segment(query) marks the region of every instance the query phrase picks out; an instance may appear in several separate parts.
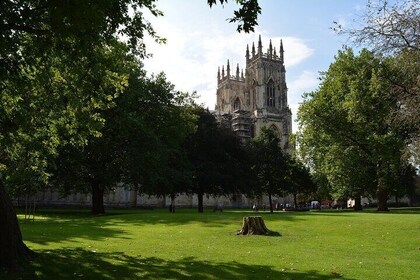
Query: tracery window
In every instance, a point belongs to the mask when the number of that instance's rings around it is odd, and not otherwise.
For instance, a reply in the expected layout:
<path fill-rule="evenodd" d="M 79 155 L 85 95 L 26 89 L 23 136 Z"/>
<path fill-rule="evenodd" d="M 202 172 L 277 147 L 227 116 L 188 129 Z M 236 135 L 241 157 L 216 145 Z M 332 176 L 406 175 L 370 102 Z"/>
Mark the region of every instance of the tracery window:
<path fill-rule="evenodd" d="M 266 88 L 266 103 L 267 107 L 275 107 L 275 91 L 274 82 L 271 80 L 270 80 L 267 85 Z"/>

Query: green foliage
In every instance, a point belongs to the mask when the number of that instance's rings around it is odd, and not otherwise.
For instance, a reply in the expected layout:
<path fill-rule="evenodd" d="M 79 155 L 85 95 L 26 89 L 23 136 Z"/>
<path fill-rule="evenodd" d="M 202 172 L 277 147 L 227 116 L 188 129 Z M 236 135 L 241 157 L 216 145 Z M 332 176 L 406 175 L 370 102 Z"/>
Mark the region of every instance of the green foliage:
<path fill-rule="evenodd" d="M 185 147 L 192 169 L 192 181 L 191 188 L 187 192 L 199 194 L 220 195 L 226 195 L 231 194 L 243 187 L 244 182 L 243 177 L 245 170 L 246 155 L 238 137 L 228 128 L 226 128 L 217 123 L 215 116 L 203 108 L 197 106 L 195 113 L 197 116 L 197 130 L 185 140 Z"/>
<path fill-rule="evenodd" d="M 116 42 L 106 48 L 95 48 L 88 58 L 84 56 L 77 61 L 71 56 L 59 50 L 43 50 L 42 57 L 38 56 L 41 51 L 30 42 L 23 41 L 21 47 L 21 52 L 26 58 L 15 72 L 5 75 L 1 85 L 0 126 L 0 143 L 3 148 L 2 164 L 6 164 L 5 179 L 16 186 L 23 186 L 27 189 L 36 188 L 44 184 L 48 179 L 47 165 L 57 154 L 57 148 L 61 145 L 68 143 L 74 145 L 83 145 L 89 135 L 99 135 L 98 131 L 103 125 L 104 120 L 99 112 L 114 105 L 111 100 L 124 89 L 127 83 L 127 76 L 114 70 L 118 59 L 118 55 L 111 55 L 112 50 L 118 47 Z"/>
<path fill-rule="evenodd" d="M 361 16 L 359 25 L 348 28 L 337 26 L 335 30 L 349 37 L 357 46 L 364 46 L 372 50 L 378 54 L 386 57 L 387 63 L 386 68 L 381 78 L 390 82 L 390 96 L 398 101 L 398 105 L 395 109 L 391 118 L 394 125 L 399 128 L 404 133 L 408 134 L 407 145 L 404 156 L 410 160 L 414 165 L 419 165 L 420 153 L 420 109 L 420 98 L 418 74 L 420 71 L 420 38 L 418 32 L 420 17 L 418 1 L 414 0 L 396 1 L 391 2 L 386 0 L 369 1 Z"/>
<path fill-rule="evenodd" d="M 121 56 L 130 50 L 134 53 L 144 55 L 144 48 L 140 42 L 145 31 L 154 36 L 153 31 L 148 23 L 143 20 L 140 8 L 150 9 L 154 15 L 160 15 L 152 1 L 70 1 L 64 2 L 46 1 L 2 1 L 0 11 L 2 22 L 0 26 L 1 47 L 0 60 L 0 93 L 0 138 L 1 156 L 0 163 L 3 168 L 4 178 L 8 187 L 14 187 L 17 194 L 24 192 L 30 193 L 47 183 L 49 177 L 48 166 L 57 154 L 57 149 L 63 145 L 85 145 L 89 136 L 100 136 L 99 130 L 104 126 L 104 119 L 101 113 L 114 105 L 113 101 L 127 86 L 127 74 L 118 71 Z M 129 42 L 128 46 L 119 43 L 116 38 L 117 33 L 125 35 Z M 135 11 L 129 13 L 130 6 Z"/>
<path fill-rule="evenodd" d="M 270 208 L 272 208 L 271 195 L 284 196 L 285 193 L 293 194 L 295 201 L 295 207 L 298 207 L 297 199 L 297 195 L 306 195 L 311 196 L 315 191 L 315 185 L 310 175 L 308 168 L 304 166 L 302 162 L 296 158 L 284 153 L 280 146 L 280 140 L 277 135 L 273 130 L 263 127 L 258 137 L 253 140 L 251 150 L 253 155 L 252 160 L 252 176 L 255 176 L 251 189 L 246 193 L 259 196 L 265 194 L 269 196 L 270 204 Z"/>
<path fill-rule="evenodd" d="M 162 195 L 174 192 L 173 188 L 188 179 L 188 168 L 184 169 L 186 162 L 183 155 L 182 144 L 187 135 L 191 134 L 194 129 L 194 116 L 188 108 L 189 96 L 184 93 L 174 91 L 173 85 L 168 82 L 163 74 L 150 78 L 145 77 L 145 73 L 133 57 L 128 56 L 124 58 L 123 72 L 128 74 L 128 84 L 125 91 L 114 100 L 115 106 L 101 112 L 105 120 L 105 126 L 100 131 L 102 137 L 90 137 L 87 144 L 83 147 L 75 147 L 71 145 L 67 145 L 62 148 L 56 162 L 54 186 L 59 186 L 64 193 L 79 192 L 91 192 L 94 187 L 106 192 L 111 190 L 119 183 L 124 183 L 132 188 L 138 188 L 141 184 L 141 191 L 149 194 Z"/>
<path fill-rule="evenodd" d="M 299 204 L 297 200 L 297 196 L 299 195 L 303 197 L 308 198 L 303 200 L 304 203 L 307 203 L 309 199 L 313 199 L 316 191 L 316 185 L 310 173 L 309 168 L 304 165 L 301 161 L 293 157 L 288 158 L 287 179 L 287 189 L 286 187 L 287 192 L 293 195 L 295 200 L 295 207 L 298 207 Z"/>
<path fill-rule="evenodd" d="M 386 201 L 387 193 L 391 188 L 393 179 L 399 176 L 399 166 L 404 163 L 400 161 L 406 135 L 391 122 L 392 114 L 397 107 L 397 103 L 391 94 L 391 85 L 384 72 L 388 71 L 387 63 L 367 50 L 362 50 L 359 55 L 354 55 L 351 49 L 345 49 L 338 53 L 335 61 L 324 75 L 319 89 L 306 95 L 305 101 L 299 109 L 298 117 L 301 129 L 299 144 L 303 158 L 307 159 L 311 168 L 317 173 L 323 174 L 333 188 L 337 197 L 341 196 L 364 195 L 374 192 L 371 187 L 376 184 L 376 189 L 378 201 Z"/>
<path fill-rule="evenodd" d="M 111 115 L 117 123 L 119 141 L 124 154 L 123 167 L 123 182 L 135 186 L 141 184 L 143 192 L 150 194 L 163 195 L 174 192 L 172 184 L 178 182 L 177 186 L 189 178 L 188 164 L 183 146 L 185 138 L 196 130 L 195 122 L 196 118 L 192 110 L 192 99 L 188 94 L 176 91 L 171 83 L 167 81 L 163 73 L 155 77 L 138 79 L 129 93 L 120 100 L 117 116 Z"/>
<path fill-rule="evenodd" d="M 142 16 L 145 9 L 155 16 L 164 15 L 156 7 L 154 0 L 122 0 L 84 1 L 72 0 L 68 1 L 40 0 L 31 0 L 29 1 L 2 1 L 0 8 L 0 16 L 2 20 L 0 27 L 2 38 L 2 50 L 8 50 L 14 55 L 19 56 L 18 50 L 22 39 L 28 35 L 37 38 L 38 42 L 49 48 L 48 44 L 52 42 L 63 43 L 71 41 L 73 45 L 79 47 L 71 49 L 65 49 L 65 51 L 89 52 L 91 48 L 113 40 L 118 35 L 125 37 L 132 52 L 143 55 L 145 51 L 143 40 L 145 34 L 149 34 L 158 40 L 162 40 L 156 34 L 149 22 Z"/>
<path fill-rule="evenodd" d="M 229 22 L 239 22 L 237 29 L 238 32 L 244 31 L 245 33 L 254 32 L 254 27 L 258 25 L 257 18 L 258 20 L 258 14 L 261 14 L 261 8 L 258 3 L 258 0 L 236 0 L 237 4 L 241 6 L 239 9 L 234 11 L 234 18 L 228 18 Z M 207 0 L 210 7 L 217 4 L 218 0 Z M 228 2 L 228 0 L 219 0 L 221 5 Z"/>
<path fill-rule="evenodd" d="M 288 161 L 287 157 L 283 152 L 280 146 L 280 140 L 273 130 L 263 127 L 258 137 L 253 142 L 253 148 L 254 160 L 253 171 L 256 178 L 256 190 L 257 194 L 282 195 L 282 192 L 286 191 L 286 187 L 288 183 L 288 179 L 287 175 L 288 169 Z"/>

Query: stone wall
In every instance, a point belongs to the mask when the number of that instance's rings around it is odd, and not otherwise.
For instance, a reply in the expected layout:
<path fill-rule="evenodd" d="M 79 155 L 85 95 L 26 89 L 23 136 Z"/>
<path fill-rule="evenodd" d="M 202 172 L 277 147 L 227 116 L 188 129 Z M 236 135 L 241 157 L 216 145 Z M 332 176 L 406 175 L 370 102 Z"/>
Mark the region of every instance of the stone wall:
<path fill-rule="evenodd" d="M 117 187 L 114 191 L 104 194 L 104 201 L 105 207 L 114 208 L 154 207 L 159 208 L 168 207 L 171 203 L 170 197 L 160 197 L 144 195 L 140 195 L 136 192 L 123 187 Z M 31 201 L 35 201 L 38 206 L 51 207 L 77 207 L 90 208 L 92 200 L 90 194 L 77 193 L 66 196 L 60 195 L 57 191 L 49 190 L 45 190 L 30 198 Z M 251 208 L 255 204 L 261 209 L 265 205 L 267 209 L 269 205 L 268 197 L 264 197 L 260 199 L 251 199 L 241 194 L 237 194 L 232 197 L 218 196 L 205 196 L 203 201 L 204 207 L 209 208 L 219 207 L 226 208 Z M 197 195 L 192 195 L 182 194 L 176 197 L 175 202 L 176 207 L 198 207 L 198 202 Z M 285 197 L 273 197 L 273 203 L 286 204 L 292 204 L 294 199 L 290 196 Z M 21 206 L 25 204 L 25 199 L 20 198 L 15 200 L 15 205 Z"/>

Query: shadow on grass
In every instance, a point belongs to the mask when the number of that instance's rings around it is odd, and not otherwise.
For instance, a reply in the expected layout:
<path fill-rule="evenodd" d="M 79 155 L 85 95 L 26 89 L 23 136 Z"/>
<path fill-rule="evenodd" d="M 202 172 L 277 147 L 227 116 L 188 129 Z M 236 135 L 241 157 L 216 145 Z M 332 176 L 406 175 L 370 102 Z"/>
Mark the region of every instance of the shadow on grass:
<path fill-rule="evenodd" d="M 273 231 L 269 231 L 268 235 L 266 236 L 275 237 L 281 237 L 282 236 L 281 233 Z"/>
<path fill-rule="evenodd" d="M 121 210 L 111 211 L 104 215 L 96 216 L 82 210 L 77 211 L 72 209 L 68 211 L 60 209 L 56 211 L 50 209 L 40 211 L 34 221 L 26 221 L 20 220 L 24 240 L 28 241 L 41 245 L 47 245 L 77 238 L 82 238 L 87 240 L 104 241 L 109 238 L 130 239 L 126 229 L 133 226 L 141 228 L 145 226 L 162 224 L 171 226 L 184 225 L 191 223 L 197 223 L 205 227 L 221 227 L 236 223 L 239 229 L 242 222 L 242 217 L 251 214 L 240 212 L 214 213 L 210 212 L 204 213 L 196 213 L 189 209 L 184 209 L 174 214 L 161 210 L 154 211 L 134 210 L 125 211 Z M 289 215 L 268 215 L 263 215 L 268 221 L 280 218 L 286 220 L 295 219 Z"/>
<path fill-rule="evenodd" d="M 117 237 L 123 239 L 128 239 L 124 227 L 120 227 L 116 228 L 107 226 L 114 224 L 113 219 L 117 216 L 113 215 L 108 217 L 107 216 L 95 217 L 91 215 L 85 215 L 82 212 L 81 215 L 74 214 L 73 217 L 67 215 L 49 215 L 38 217 L 33 221 L 20 221 L 20 225 L 24 240 L 39 244 L 40 245 L 47 245 L 51 243 L 56 243 L 74 238 L 83 238 L 89 240 L 105 240 L 111 237 Z"/>
<path fill-rule="evenodd" d="M 319 280 L 342 279 L 351 280 L 335 272 L 328 274 L 323 274 L 317 271 L 281 271 L 281 268 L 276 268 L 271 266 L 267 266 L 244 264 L 234 261 L 230 262 L 211 262 L 200 260 L 190 257 L 183 258 L 179 260 L 168 260 L 152 257 L 146 258 L 129 256 L 122 252 L 118 253 L 110 253 L 92 252 L 80 248 L 76 249 L 67 249 L 47 251 L 42 251 L 25 273 L 10 275 L 0 274 L 0 279 L 264 279 L 306 279 Z"/>

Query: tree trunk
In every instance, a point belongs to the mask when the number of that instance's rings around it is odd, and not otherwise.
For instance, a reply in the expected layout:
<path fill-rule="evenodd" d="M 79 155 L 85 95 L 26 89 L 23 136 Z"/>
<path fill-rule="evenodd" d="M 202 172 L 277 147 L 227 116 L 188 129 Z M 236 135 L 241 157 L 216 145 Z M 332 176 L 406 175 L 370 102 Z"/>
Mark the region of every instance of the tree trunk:
<path fill-rule="evenodd" d="M 357 211 L 361 211 L 362 209 L 361 201 L 361 197 L 360 195 L 356 195 L 354 199 L 355 199 L 354 210 Z"/>
<path fill-rule="evenodd" d="M 293 193 L 294 207 L 295 208 L 297 208 L 297 194 L 295 193 Z"/>
<path fill-rule="evenodd" d="M 15 271 L 19 270 L 34 257 L 34 252 L 29 249 L 23 242 L 21 233 L 15 210 L 11 201 L 0 180 L 0 256 L 0 268 L 4 268 L 9 271 Z"/>
<path fill-rule="evenodd" d="M 170 206 L 171 210 L 170 211 L 171 213 L 175 213 L 175 196 L 176 198 L 175 194 L 171 194 L 170 196 L 171 200 L 171 204 Z"/>
<path fill-rule="evenodd" d="M 377 211 L 389 211 L 387 204 L 388 195 L 386 189 L 386 185 L 384 176 L 382 168 L 383 168 L 382 163 L 381 161 L 378 161 L 377 166 L 377 188 L 376 192 L 377 202 Z"/>
<path fill-rule="evenodd" d="M 388 207 L 387 206 L 387 196 L 386 191 L 378 186 L 378 188 L 376 192 L 377 198 L 377 211 L 389 211 Z"/>
<path fill-rule="evenodd" d="M 243 217 L 243 224 L 241 230 L 236 234 L 239 235 L 268 235 L 270 232 L 267 228 L 262 217 L 260 216 L 249 216 L 247 217 Z"/>
<path fill-rule="evenodd" d="M 203 207 L 203 198 L 204 194 L 202 192 L 198 192 L 197 197 L 198 195 L 198 211 L 199 213 L 203 213 L 204 212 Z"/>
<path fill-rule="evenodd" d="M 270 213 L 273 213 L 273 206 L 271 193 L 270 192 L 268 193 L 269 199 Z"/>
<path fill-rule="evenodd" d="M 92 213 L 95 214 L 104 214 L 105 212 L 104 208 L 104 204 L 103 200 L 104 192 L 103 188 L 97 183 L 93 183 L 92 186 Z"/>

